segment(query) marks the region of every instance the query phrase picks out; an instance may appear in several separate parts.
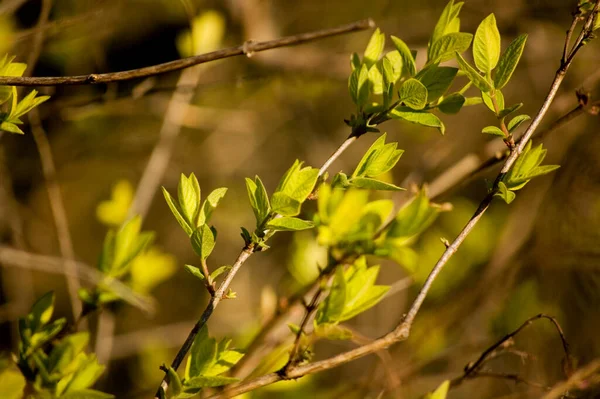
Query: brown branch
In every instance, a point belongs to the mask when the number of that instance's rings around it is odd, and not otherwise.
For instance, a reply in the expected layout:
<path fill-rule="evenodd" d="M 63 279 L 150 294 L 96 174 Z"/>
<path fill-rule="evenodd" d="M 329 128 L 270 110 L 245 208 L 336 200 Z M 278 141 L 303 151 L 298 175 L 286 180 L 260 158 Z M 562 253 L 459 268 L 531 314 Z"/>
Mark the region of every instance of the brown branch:
<path fill-rule="evenodd" d="M 573 370 L 572 357 L 569 350 L 569 346 L 561 326 L 555 318 L 544 314 L 540 314 L 528 319 L 515 330 L 507 334 L 498 341 L 484 351 L 476 361 L 467 365 L 464 370 L 464 374 L 463 375 L 452 380 L 450 385 L 453 387 L 459 385 L 467 379 L 472 378 L 481 374 L 480 370 L 484 363 L 488 361 L 496 355 L 498 349 L 502 349 L 504 347 L 517 335 L 536 320 L 545 319 L 549 320 L 552 323 L 559 334 L 565 355 L 565 363 L 566 370 Z"/>
<path fill-rule="evenodd" d="M 14 12 L 24 4 L 27 0 L 4 0 L 2 4 L 0 6 L 0 15 L 9 14 Z"/>
<path fill-rule="evenodd" d="M 490 192 L 481 202 L 474 214 L 453 242 L 449 245 L 433 268 L 406 315 L 394 330 L 369 344 L 363 346 L 314 363 L 286 369 L 284 373 L 280 372 L 268 374 L 234 386 L 217 395 L 210 398 L 223 397 L 229 398 L 282 380 L 295 379 L 310 374 L 340 366 L 349 362 L 390 346 L 395 343 L 407 339 L 410 333 L 412 325 L 433 283 L 446 264 L 462 243 L 471 232 L 490 205 L 499 184 L 519 157 L 547 112 L 555 97 L 569 67 L 575 55 L 581 46 L 576 45 L 580 42 L 579 37 L 570 53 L 566 63 L 561 62 L 549 91 L 540 109 L 520 140 L 506 160 L 494 183 L 494 187 Z M 586 34 L 580 37 L 587 38 L 591 33 L 591 25 L 600 4 L 600 0 L 597 0 L 594 10 L 589 14 L 584 26 Z"/>
<path fill-rule="evenodd" d="M 554 386 L 542 399 L 557 399 L 563 397 L 564 393 L 572 389 L 579 389 L 584 390 L 600 383 L 600 359 L 596 359 L 575 372 L 566 380 Z"/>
<path fill-rule="evenodd" d="M 220 59 L 243 55 L 250 56 L 254 53 L 281 47 L 291 46 L 338 35 L 369 29 L 375 26 L 371 18 L 332 28 L 300 34 L 262 42 L 253 42 L 249 41 L 240 46 L 223 49 L 199 55 L 133 70 L 108 73 L 58 77 L 0 77 L 0 85 L 23 86 L 46 86 L 69 85 L 100 84 L 148 77 L 179 70 Z"/>

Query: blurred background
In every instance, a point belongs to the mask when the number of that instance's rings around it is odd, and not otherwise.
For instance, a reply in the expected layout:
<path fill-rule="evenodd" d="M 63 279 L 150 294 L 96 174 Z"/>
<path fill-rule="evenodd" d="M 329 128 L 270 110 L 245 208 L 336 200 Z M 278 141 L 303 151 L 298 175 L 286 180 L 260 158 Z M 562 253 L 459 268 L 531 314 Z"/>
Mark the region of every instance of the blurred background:
<path fill-rule="evenodd" d="M 39 108 L 40 126 L 47 134 L 75 260 L 95 266 L 108 227 L 123 220 L 134 192 L 156 147 L 167 149 L 165 173 L 151 174 L 173 193 L 181 173 L 195 173 L 205 195 L 217 186 L 230 189 L 212 219 L 220 238 L 209 267 L 231 264 L 241 247 L 240 226 L 252 227 L 255 220 L 248 202 L 243 178 L 259 175 L 271 191 L 296 158 L 318 168 L 350 133 L 343 121 L 355 110 L 347 91 L 350 53 L 363 51 L 372 31 L 363 31 L 301 45 L 208 63 L 185 73 L 170 73 L 153 78 L 108 85 L 45 87 L 38 90 L 53 97 Z M 408 341 L 389 349 L 389 356 L 369 356 L 330 371 L 254 392 L 250 397 L 329 398 L 417 398 L 449 378 L 460 376 L 465 365 L 476 359 L 483 350 L 530 317 L 542 312 L 557 317 L 580 365 L 600 356 L 600 125 L 598 117 L 583 111 L 567 124 L 544 136 L 548 163 L 562 165 L 557 172 L 532 181 L 509 207 L 497 200 L 437 280 Z M 370 17 L 387 35 L 396 35 L 422 54 L 446 0 L 403 1 L 307 0 L 298 2 L 255 0 L 202 1 L 186 0 L 54 0 L 32 76 L 61 76 L 127 70 L 173 60 L 200 50 L 206 51 L 330 27 Z M 125 399 L 151 396 L 163 375 L 157 366 L 170 362 L 209 299 L 202 285 L 185 271 L 182 265 L 196 261 L 191 247 L 158 190 L 144 213 L 143 229 L 157 232 L 155 245 L 141 264 L 132 288 L 156 298 L 154 315 L 123 303 L 89 319 L 98 358 L 109 367 L 96 387 Z M 494 116 L 481 106 L 466 107 L 456 116 L 441 115 L 447 132 L 392 121 L 382 126 L 405 152 L 393 173 L 393 182 L 406 187 L 428 183 L 435 202 L 453 204 L 453 211 L 441 214 L 436 223 L 412 245 L 418 256 L 413 271 L 389 261 L 370 259 L 370 264 L 383 264 L 379 284 L 397 284 L 395 293 L 348 324 L 363 336 L 375 339 L 395 326 L 443 249 L 439 237 L 453 239 L 472 214 L 498 170 L 496 166 L 464 182 L 459 177 L 503 148 L 480 129 L 494 123 Z M 0 138 L 0 350 L 16 350 L 16 320 L 27 313 L 35 298 L 52 289 L 57 293 L 57 313 L 73 320 L 62 262 L 51 266 L 15 258 L 6 248 L 60 259 L 66 257 L 48 194 L 48 182 L 30 126 L 24 125 L 25 136 L 5 134 Z M 507 103 L 524 102 L 523 113 L 535 115 L 557 70 L 575 1 L 467 0 L 461 12 L 462 31 L 474 33 L 481 19 L 495 12 L 504 48 L 520 33 L 530 34 L 523 58 L 504 94 Z M 278 296 L 286 297 L 303 281 L 321 255 L 310 234 L 278 234 L 269 251 L 252 256 L 231 285 L 239 299 L 224 301 L 209 322 L 211 336 L 233 338 L 235 346 L 243 348 L 277 307 Z M 540 320 L 516 338 L 514 346 L 486 366 L 494 373 L 513 373 L 547 387 L 563 379 L 561 343 L 551 324 Z M 41 0 L 1 0 L 0 5 L 0 55 L 11 53 L 24 63 L 34 50 Z M 542 130 L 578 105 L 576 89 L 595 96 L 599 87 L 599 43 L 593 42 L 580 52 L 542 126 Z M 481 378 L 466 382 L 451 391 L 449 398 L 537 398 L 541 389 L 499 378 Z M 364 136 L 332 166 L 331 172 L 351 172 L 376 135 Z M 315 358 L 322 358 L 356 346 L 351 342 L 326 341 L 315 346 Z M 190 40 L 190 28 L 199 14 L 206 17 L 199 36 Z M 170 108 L 182 99 L 178 120 L 172 121 Z M 410 198 L 410 191 L 392 197 L 398 204 Z"/>

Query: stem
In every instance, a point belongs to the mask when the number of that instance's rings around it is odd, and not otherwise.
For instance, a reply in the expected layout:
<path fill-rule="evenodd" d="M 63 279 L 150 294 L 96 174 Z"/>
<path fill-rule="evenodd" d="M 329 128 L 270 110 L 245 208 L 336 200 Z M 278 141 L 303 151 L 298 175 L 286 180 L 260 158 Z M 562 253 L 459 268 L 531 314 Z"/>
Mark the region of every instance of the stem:
<path fill-rule="evenodd" d="M 324 175 L 326 171 L 330 168 L 331 165 L 353 142 L 357 140 L 358 136 L 351 136 L 345 140 L 342 144 L 326 161 L 320 169 L 318 176 L 320 177 Z"/>
<path fill-rule="evenodd" d="M 254 53 L 281 47 L 291 46 L 338 35 L 364 30 L 374 27 L 374 23 L 370 18 L 337 27 L 290 36 L 268 41 L 254 43 L 249 41 L 242 45 L 164 63 L 127 71 L 99 74 L 57 77 L 0 77 L 0 85 L 21 86 L 47 86 L 70 85 L 101 84 L 143 78 L 180 70 L 204 63 L 226 58 L 243 55 L 250 55 Z"/>

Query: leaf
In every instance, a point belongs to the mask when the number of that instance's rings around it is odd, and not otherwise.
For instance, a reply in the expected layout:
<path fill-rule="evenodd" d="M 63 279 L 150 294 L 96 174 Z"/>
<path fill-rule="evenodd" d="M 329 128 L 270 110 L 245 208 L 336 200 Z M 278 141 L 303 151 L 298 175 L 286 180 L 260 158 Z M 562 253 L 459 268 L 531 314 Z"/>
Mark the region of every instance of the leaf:
<path fill-rule="evenodd" d="M 465 100 L 464 106 L 470 106 L 477 105 L 482 103 L 482 98 L 480 97 L 466 97 Z"/>
<path fill-rule="evenodd" d="M 377 28 L 372 35 L 364 53 L 363 62 L 369 67 L 376 63 L 381 55 L 385 44 L 385 34 L 381 33 L 379 28 Z"/>
<path fill-rule="evenodd" d="M 369 78 L 371 93 L 374 94 L 382 94 L 384 90 L 383 89 L 384 86 L 383 81 L 382 67 L 380 62 L 379 62 L 371 66 L 369 70 Z"/>
<path fill-rule="evenodd" d="M 519 103 L 507 108 L 503 109 L 498 115 L 498 118 L 503 118 L 510 114 L 511 113 L 519 109 L 523 106 L 523 103 Z"/>
<path fill-rule="evenodd" d="M 218 205 L 220 201 L 225 195 L 228 189 L 226 188 L 217 188 L 210 193 L 204 201 L 197 220 L 196 225 L 198 227 L 209 222 L 212 214 L 214 210 Z"/>
<path fill-rule="evenodd" d="M 419 80 L 412 78 L 405 81 L 401 86 L 398 93 L 400 102 L 405 105 L 412 109 L 419 110 L 423 109 L 427 103 L 427 99 L 428 93 L 426 87 Z"/>
<path fill-rule="evenodd" d="M 508 83 L 519 61 L 523 51 L 527 38 L 527 34 L 522 34 L 515 39 L 507 48 L 501 57 L 496 68 L 494 78 L 494 85 L 496 89 L 501 89 Z"/>
<path fill-rule="evenodd" d="M 386 239 L 391 239 L 400 240 L 406 242 L 413 237 L 421 233 L 433 223 L 437 217 L 440 211 L 439 207 L 431 204 L 425 191 L 421 190 L 412 200 L 402 207 L 388 229 L 386 235 Z"/>
<path fill-rule="evenodd" d="M 431 38 L 429 42 L 429 48 L 440 38 L 445 34 L 454 32 L 458 30 L 457 22 L 458 20 L 458 15 L 463 4 L 462 1 L 454 5 L 454 0 L 450 0 L 447 4 L 437 22 L 435 27 Z"/>
<path fill-rule="evenodd" d="M 465 103 L 466 99 L 462 94 L 458 93 L 454 93 L 443 99 L 438 105 L 437 108 L 442 112 L 448 114 L 454 114 L 458 113 Z"/>
<path fill-rule="evenodd" d="M 531 119 L 530 116 L 523 114 L 524 115 L 519 115 L 514 117 L 508 124 L 507 127 L 509 131 L 511 133 L 517 129 L 520 125 L 526 121 Z"/>
<path fill-rule="evenodd" d="M 172 367 L 168 367 L 167 372 L 167 373 L 169 380 L 169 389 L 172 395 L 176 397 L 177 396 L 181 393 L 182 389 L 182 383 L 180 378 L 178 374 Z"/>
<path fill-rule="evenodd" d="M 276 218 L 272 220 L 267 224 L 267 228 L 271 230 L 278 231 L 297 231 L 302 230 L 309 229 L 314 227 L 314 222 L 308 221 L 293 217 L 282 217 L 280 218 Z"/>
<path fill-rule="evenodd" d="M 194 276 L 201 280 L 203 280 L 206 278 L 205 277 L 202 271 L 197 267 L 192 265 L 186 264 L 185 263 L 184 267 L 186 271 L 187 271 Z"/>
<path fill-rule="evenodd" d="M 271 206 L 269 202 L 268 195 L 264 186 L 261 180 L 257 175 L 254 180 L 246 178 L 246 185 L 252 209 L 253 209 L 258 227 L 262 224 L 269 214 L 271 210 Z"/>
<path fill-rule="evenodd" d="M 402 76 L 403 66 L 403 59 L 399 51 L 395 50 L 387 53 L 384 57 L 383 62 L 384 67 L 386 59 L 391 66 L 393 74 L 390 82 L 395 83 Z"/>
<path fill-rule="evenodd" d="M 215 240 L 216 238 L 213 230 L 205 224 L 196 229 L 192 235 L 191 239 L 191 243 L 193 248 L 196 253 L 202 260 L 206 260 L 212 252 L 215 246 Z"/>
<path fill-rule="evenodd" d="M 359 163 L 352 175 L 353 178 L 358 177 L 373 177 L 378 176 L 391 170 L 397 163 L 404 151 L 397 149 L 397 143 L 391 143 L 385 144 L 386 134 L 384 133 L 377 139 L 367 151 Z"/>
<path fill-rule="evenodd" d="M 353 71 L 360 68 L 361 64 L 361 62 L 360 58 L 357 53 L 352 53 L 351 58 L 350 57 L 352 71 Z"/>
<path fill-rule="evenodd" d="M 36 97 L 38 92 L 35 90 L 33 90 L 25 97 L 15 106 L 13 106 L 9 114 L 9 118 L 13 119 L 18 118 L 28 112 L 35 107 L 46 101 L 51 97 L 45 96 Z M 13 94 L 13 103 L 16 102 L 16 94 Z"/>
<path fill-rule="evenodd" d="M 21 372 L 13 369 L 6 368 L 0 372 L 0 396 L 5 399 L 21 399 L 26 385 L 26 381 L 24 377 Z"/>
<path fill-rule="evenodd" d="M 79 391 L 86 389 L 93 385 L 98 379 L 104 371 L 106 367 L 99 364 L 95 355 L 91 354 L 92 355 L 85 355 L 82 359 L 73 375 L 62 392 L 67 393 Z M 83 353 L 79 354 L 83 356 Z"/>
<path fill-rule="evenodd" d="M 356 97 L 358 106 L 362 106 L 365 105 L 369 97 L 370 92 L 369 89 L 369 75 L 367 66 L 364 63 L 359 70 Z"/>
<path fill-rule="evenodd" d="M 186 220 L 191 226 L 195 225 L 197 210 L 199 210 L 200 204 L 200 189 L 195 175 L 192 173 L 189 178 L 182 174 L 181 173 L 178 191 L 179 209 Z"/>
<path fill-rule="evenodd" d="M 54 293 L 51 291 L 45 294 L 38 299 L 32 307 L 30 312 L 27 317 L 28 324 L 32 331 L 35 332 L 48 323 L 51 319 L 53 314 L 54 308 Z"/>
<path fill-rule="evenodd" d="M 467 50 L 469 47 L 473 38 L 473 35 L 469 33 L 459 32 L 455 32 L 444 35 L 434 42 L 428 51 L 428 63 L 435 63 L 444 62 L 454 58 L 456 53 L 461 53 Z"/>
<path fill-rule="evenodd" d="M 506 137 L 505 133 L 498 127 L 494 126 L 487 126 L 482 129 L 482 133 L 488 134 L 501 137 L 504 138 Z"/>
<path fill-rule="evenodd" d="M 208 336 L 208 330 L 206 326 L 203 326 L 194 339 L 186 367 L 185 374 L 185 379 L 189 382 L 191 378 L 197 377 L 202 375 L 206 369 L 216 362 L 217 356 L 217 345 L 216 341 Z"/>
<path fill-rule="evenodd" d="M 393 184 L 371 178 L 357 177 L 353 178 L 349 181 L 351 187 L 354 187 L 364 189 L 386 191 L 401 191 L 406 189 L 397 186 Z"/>
<path fill-rule="evenodd" d="M 389 286 L 372 286 L 367 292 L 355 306 L 349 309 L 346 309 L 340 321 L 348 320 L 376 305 L 386 295 L 390 288 Z"/>
<path fill-rule="evenodd" d="M 274 193 L 271 198 L 272 210 L 277 213 L 283 216 L 295 216 L 299 214 L 301 207 L 301 203 L 298 201 L 283 193 L 279 192 L 280 193 Z"/>
<path fill-rule="evenodd" d="M 483 77 L 479 73 L 479 72 L 470 65 L 464 59 L 460 54 L 456 53 L 456 57 L 459 64 L 460 68 L 466 75 L 473 84 L 483 92 L 491 92 L 492 88 L 491 84 Z"/>
<path fill-rule="evenodd" d="M 168 205 L 171 211 L 175 217 L 177 221 L 186 233 L 190 238 L 194 231 L 190 225 L 185 219 L 174 199 L 168 191 L 163 187 L 162 188 L 163 194 Z"/>
<path fill-rule="evenodd" d="M 77 355 L 85 350 L 89 342 L 89 332 L 80 332 L 69 335 L 61 340 L 59 344 L 55 345 L 52 350 L 48 359 L 48 364 L 47 368 L 50 373 L 54 371 L 61 373 L 71 364 Z"/>
<path fill-rule="evenodd" d="M 125 222 L 134 196 L 134 190 L 130 182 L 126 180 L 119 180 L 113 187 L 111 191 L 111 197 L 108 201 L 103 201 L 96 207 L 96 216 L 101 223 L 111 226 L 118 226 Z"/>
<path fill-rule="evenodd" d="M 443 135 L 445 131 L 445 127 L 441 120 L 435 115 L 431 113 L 422 111 L 414 111 L 409 109 L 405 107 L 397 107 L 390 112 L 390 115 L 392 118 L 401 119 L 417 124 L 424 126 L 437 128 Z"/>
<path fill-rule="evenodd" d="M 336 270 L 335 276 L 328 296 L 319 306 L 316 317 L 316 324 L 319 325 L 332 321 L 337 321 L 344 311 L 344 307 L 346 299 L 346 284 L 344 272 L 340 266 Z"/>
<path fill-rule="evenodd" d="M 509 204 L 515 199 L 516 195 L 514 192 L 509 190 L 504 183 L 505 182 L 500 182 L 498 186 L 499 191 L 493 195 L 501 198 L 508 204 Z"/>
<path fill-rule="evenodd" d="M 223 266 L 222 266 L 213 271 L 210 275 L 212 280 L 216 280 L 220 275 L 228 271 L 233 267 L 229 265 L 225 265 Z"/>
<path fill-rule="evenodd" d="M 0 124 L 0 130 L 2 130 L 6 131 L 10 133 L 19 134 L 24 134 L 24 132 L 16 125 L 12 123 L 6 121 L 2 121 Z"/>
<path fill-rule="evenodd" d="M 450 381 L 446 380 L 433 392 L 426 395 L 424 399 L 446 399 L 450 386 Z"/>
<path fill-rule="evenodd" d="M 481 22 L 477 29 L 473 43 L 473 53 L 475 64 L 479 70 L 486 74 L 492 71 L 498 63 L 500 55 L 501 38 L 496 23 L 495 15 L 492 13 Z"/>
<path fill-rule="evenodd" d="M 221 376 L 197 376 L 185 381 L 185 387 L 196 388 L 212 387 L 216 387 L 231 384 L 239 381 L 239 379 L 231 377 Z"/>
<path fill-rule="evenodd" d="M 391 36 L 393 42 L 402 60 L 403 72 L 409 77 L 414 76 L 416 72 L 416 68 L 415 61 L 408 46 L 400 39 L 394 36 Z"/>
<path fill-rule="evenodd" d="M 344 327 L 337 324 L 329 323 L 324 323 L 315 327 L 314 332 L 316 336 L 331 340 L 350 340 L 353 336 L 352 331 Z"/>
<path fill-rule="evenodd" d="M 452 67 L 441 67 L 433 64 L 420 71 L 416 78 L 421 81 L 426 88 L 428 93 L 427 101 L 430 103 L 433 102 L 443 95 L 450 87 L 459 69 Z"/>
<path fill-rule="evenodd" d="M 494 105 L 494 101 L 490 95 L 490 93 L 482 92 L 481 93 L 482 100 L 487 107 L 495 114 L 499 115 L 501 112 L 496 112 L 496 108 Z M 494 91 L 494 96 L 498 110 L 504 110 L 504 98 L 502 93 L 499 89 Z"/>

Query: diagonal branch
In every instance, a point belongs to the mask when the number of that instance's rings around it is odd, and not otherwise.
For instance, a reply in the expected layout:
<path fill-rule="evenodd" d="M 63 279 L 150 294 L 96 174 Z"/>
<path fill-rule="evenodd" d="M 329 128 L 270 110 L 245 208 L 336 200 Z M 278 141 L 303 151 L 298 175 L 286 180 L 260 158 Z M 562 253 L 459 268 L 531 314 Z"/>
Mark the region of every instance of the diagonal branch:
<path fill-rule="evenodd" d="M 55 77 L 0 77 L 0 85 L 23 86 L 47 86 L 70 85 L 101 84 L 148 77 L 179 70 L 220 59 L 243 55 L 250 56 L 254 53 L 281 47 L 291 46 L 338 35 L 364 30 L 374 27 L 374 23 L 370 18 L 333 28 L 299 34 L 268 41 L 256 42 L 248 41 L 242 45 L 164 63 L 133 70 L 100 74 L 93 74 L 73 76 Z"/>

